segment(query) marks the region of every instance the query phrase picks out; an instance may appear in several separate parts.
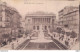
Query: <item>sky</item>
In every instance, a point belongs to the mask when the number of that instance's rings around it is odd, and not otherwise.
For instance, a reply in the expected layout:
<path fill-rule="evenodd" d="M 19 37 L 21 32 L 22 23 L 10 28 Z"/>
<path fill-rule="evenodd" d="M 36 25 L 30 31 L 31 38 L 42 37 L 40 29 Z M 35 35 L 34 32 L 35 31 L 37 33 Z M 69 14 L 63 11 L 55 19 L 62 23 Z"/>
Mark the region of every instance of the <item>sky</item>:
<path fill-rule="evenodd" d="M 13 7 L 17 9 L 20 14 L 21 14 L 22 18 L 24 18 L 27 13 L 31 13 L 39 11 L 45 11 L 43 12 L 53 13 L 57 15 L 58 17 L 58 12 L 66 6 L 78 6 L 79 4 L 79 2 L 77 1 L 60 1 L 46 0 L 2 0 L 2 1 L 7 3 L 7 5 Z"/>

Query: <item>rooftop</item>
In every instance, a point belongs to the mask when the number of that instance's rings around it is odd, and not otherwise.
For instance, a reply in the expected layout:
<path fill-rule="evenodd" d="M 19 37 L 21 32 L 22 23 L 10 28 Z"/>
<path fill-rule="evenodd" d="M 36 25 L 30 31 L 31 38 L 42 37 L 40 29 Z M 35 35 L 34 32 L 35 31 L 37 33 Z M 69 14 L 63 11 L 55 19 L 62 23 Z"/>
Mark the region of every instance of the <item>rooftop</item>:
<path fill-rule="evenodd" d="M 51 13 L 40 11 L 36 12 L 26 14 L 26 16 L 40 16 L 38 15 L 42 16 L 46 15 L 47 17 L 47 15 L 54 16 L 56 15 L 53 13 Z"/>

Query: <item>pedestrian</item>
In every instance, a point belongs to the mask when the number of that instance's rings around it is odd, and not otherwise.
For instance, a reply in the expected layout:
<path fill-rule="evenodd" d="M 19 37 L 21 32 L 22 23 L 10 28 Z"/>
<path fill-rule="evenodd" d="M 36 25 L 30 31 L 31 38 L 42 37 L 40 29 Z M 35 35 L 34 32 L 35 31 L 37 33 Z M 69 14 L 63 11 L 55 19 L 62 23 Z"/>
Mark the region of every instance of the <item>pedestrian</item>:
<path fill-rule="evenodd" d="M 64 35 L 62 35 L 62 42 L 64 38 Z"/>
<path fill-rule="evenodd" d="M 55 38 L 55 33 L 54 36 Z"/>
<path fill-rule="evenodd" d="M 75 41 L 75 45 L 78 40 L 77 38 Z"/>
<path fill-rule="evenodd" d="M 68 47 L 69 43 L 69 42 L 65 40 L 65 43 Z"/>
<path fill-rule="evenodd" d="M 14 49 L 14 43 L 12 43 L 12 49 Z"/>

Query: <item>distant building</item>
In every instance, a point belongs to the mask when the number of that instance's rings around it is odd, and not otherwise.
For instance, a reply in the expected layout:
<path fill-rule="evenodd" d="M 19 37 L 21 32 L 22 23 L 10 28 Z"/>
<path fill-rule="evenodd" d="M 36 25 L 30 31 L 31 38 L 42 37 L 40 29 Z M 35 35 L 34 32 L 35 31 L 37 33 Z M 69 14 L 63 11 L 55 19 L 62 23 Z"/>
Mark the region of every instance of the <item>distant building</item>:
<path fill-rule="evenodd" d="M 65 27 L 69 28 L 69 29 L 73 30 L 78 33 L 79 33 L 79 7 L 69 6 L 65 6 L 67 7 L 63 7 L 65 8 L 60 11 L 59 12 L 59 25 Z"/>
<path fill-rule="evenodd" d="M 56 15 L 51 13 L 39 12 L 35 12 L 37 13 L 27 14 L 25 18 L 26 22 L 25 20 L 26 26 L 26 30 L 39 30 L 40 29 L 40 25 L 44 26 L 43 27 L 43 31 L 44 30 L 54 29 L 54 22 L 56 18 Z"/>

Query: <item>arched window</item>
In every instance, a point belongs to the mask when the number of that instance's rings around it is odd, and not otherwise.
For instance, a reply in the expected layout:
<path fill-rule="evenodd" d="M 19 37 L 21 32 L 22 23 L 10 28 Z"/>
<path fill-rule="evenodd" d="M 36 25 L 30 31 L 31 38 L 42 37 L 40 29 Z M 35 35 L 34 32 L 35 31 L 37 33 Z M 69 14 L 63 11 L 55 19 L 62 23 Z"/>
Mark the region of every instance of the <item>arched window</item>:
<path fill-rule="evenodd" d="M 37 30 L 39 30 L 39 26 L 37 26 Z"/>

